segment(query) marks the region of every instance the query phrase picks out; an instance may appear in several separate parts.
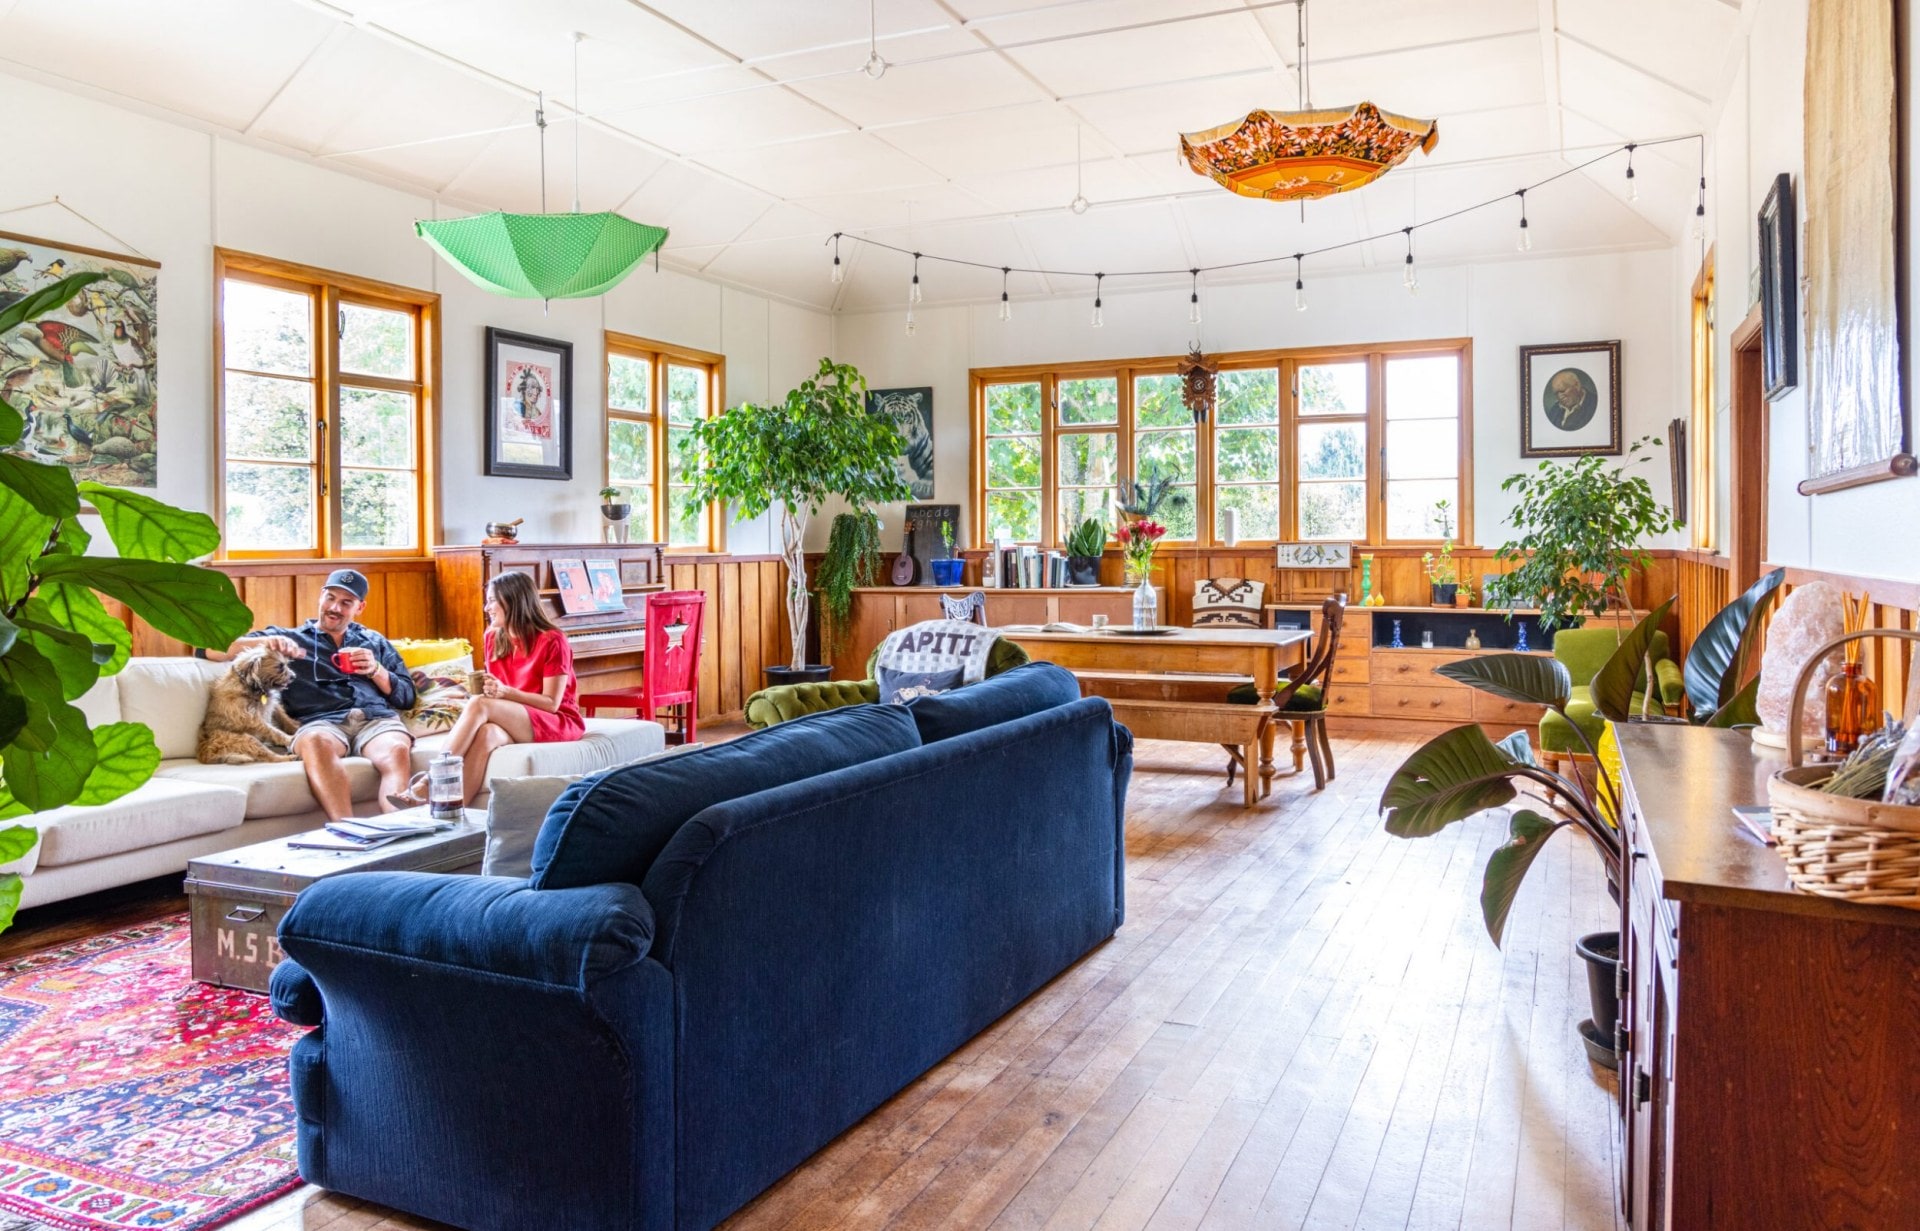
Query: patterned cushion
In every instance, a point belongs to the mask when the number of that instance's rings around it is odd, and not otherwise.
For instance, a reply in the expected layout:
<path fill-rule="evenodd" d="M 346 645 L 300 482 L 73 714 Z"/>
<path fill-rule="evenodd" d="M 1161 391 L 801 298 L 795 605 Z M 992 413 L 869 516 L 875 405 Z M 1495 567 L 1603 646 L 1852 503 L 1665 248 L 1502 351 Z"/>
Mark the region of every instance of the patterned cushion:
<path fill-rule="evenodd" d="M 434 735 L 450 730 L 458 719 L 467 701 L 466 674 L 472 667 L 472 659 L 465 655 L 413 667 L 410 672 L 416 691 L 415 705 L 402 715 L 410 733 L 416 736 Z"/>
<path fill-rule="evenodd" d="M 1265 582 L 1235 578 L 1203 579 L 1197 584 L 1194 596 L 1192 623 L 1194 627 L 1220 626 L 1262 628 L 1262 602 Z"/>

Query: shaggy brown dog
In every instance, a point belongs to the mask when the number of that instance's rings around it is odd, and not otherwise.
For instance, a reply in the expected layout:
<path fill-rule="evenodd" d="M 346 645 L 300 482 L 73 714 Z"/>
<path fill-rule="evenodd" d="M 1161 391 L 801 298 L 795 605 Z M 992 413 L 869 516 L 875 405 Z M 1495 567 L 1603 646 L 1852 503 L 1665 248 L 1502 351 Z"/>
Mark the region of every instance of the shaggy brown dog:
<path fill-rule="evenodd" d="M 287 715 L 280 702 L 280 691 L 293 681 L 292 671 L 284 657 L 266 646 L 254 646 L 233 659 L 230 670 L 215 681 L 210 692 L 206 714 L 198 736 L 197 760 L 210 764 L 247 764 L 259 762 L 284 762 L 297 759 L 278 750 L 289 749 L 297 724 Z"/>

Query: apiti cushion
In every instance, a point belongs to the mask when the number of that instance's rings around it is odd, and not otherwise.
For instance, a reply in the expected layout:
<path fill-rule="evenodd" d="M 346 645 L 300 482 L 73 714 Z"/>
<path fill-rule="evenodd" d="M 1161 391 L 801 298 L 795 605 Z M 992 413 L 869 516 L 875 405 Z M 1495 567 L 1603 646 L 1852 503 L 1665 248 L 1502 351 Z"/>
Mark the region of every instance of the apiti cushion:
<path fill-rule="evenodd" d="M 878 667 L 876 671 L 876 680 L 879 690 L 880 702 L 888 704 L 902 704 L 915 698 L 943 693 L 961 686 L 964 681 L 964 669 L 957 667 L 947 670 L 917 671 Z"/>

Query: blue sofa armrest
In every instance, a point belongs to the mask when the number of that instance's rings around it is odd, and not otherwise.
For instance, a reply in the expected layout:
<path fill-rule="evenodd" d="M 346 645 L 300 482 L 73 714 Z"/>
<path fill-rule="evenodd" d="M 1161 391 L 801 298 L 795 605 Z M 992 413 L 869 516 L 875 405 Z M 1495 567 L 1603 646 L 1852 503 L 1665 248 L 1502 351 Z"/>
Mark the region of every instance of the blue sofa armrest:
<path fill-rule="evenodd" d="M 272 1006 L 281 1019 L 295 1025 L 313 1027 L 322 1024 L 324 1013 L 324 1002 L 311 975 L 295 961 L 288 959 L 280 961 L 271 974 L 269 993 Z"/>

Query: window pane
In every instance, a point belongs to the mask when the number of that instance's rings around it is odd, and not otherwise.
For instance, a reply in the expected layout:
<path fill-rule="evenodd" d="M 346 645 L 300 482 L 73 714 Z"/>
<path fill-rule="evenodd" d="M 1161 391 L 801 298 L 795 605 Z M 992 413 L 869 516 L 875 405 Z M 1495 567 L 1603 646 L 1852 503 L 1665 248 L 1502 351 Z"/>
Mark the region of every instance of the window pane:
<path fill-rule="evenodd" d="M 313 385 L 306 381 L 277 379 L 230 373 L 225 378 L 226 405 L 225 450 L 228 457 L 266 458 L 301 461 L 311 461 L 314 435 Z"/>
<path fill-rule="evenodd" d="M 340 365 L 341 371 L 410 380 L 415 376 L 413 314 L 345 303 L 341 307 Z"/>
<path fill-rule="evenodd" d="M 986 430 L 989 435 L 1008 433 L 1035 433 L 1041 430 L 1040 397 L 1040 384 L 1032 383 L 989 385 L 986 390 Z"/>
<path fill-rule="evenodd" d="M 613 484 L 648 484 L 652 476 L 651 423 L 617 419 L 609 419 L 608 424 L 608 442 L 609 482 Z"/>
<path fill-rule="evenodd" d="M 1458 473 L 1457 419 L 1401 421 L 1392 422 L 1386 426 L 1386 456 L 1387 474 L 1391 479 L 1452 478 Z"/>
<path fill-rule="evenodd" d="M 1458 480 L 1449 478 L 1387 483 L 1387 537 L 1400 539 L 1415 538 L 1436 539 L 1456 535 L 1458 528 L 1456 501 L 1458 494 Z M 1435 505 L 1440 500 L 1450 501 L 1444 524 Z"/>
<path fill-rule="evenodd" d="M 987 495 L 987 524 L 991 535 L 999 536 L 1002 532 L 1013 541 L 1035 541 L 1039 539 L 1039 495 L 1035 492 L 990 491 Z"/>
<path fill-rule="evenodd" d="M 705 546 L 700 506 L 692 497 L 691 488 L 669 487 L 667 495 L 669 525 L 667 542 L 671 546 Z"/>
<path fill-rule="evenodd" d="M 1059 538 L 1062 543 L 1080 523 L 1089 518 L 1096 518 L 1111 530 L 1115 521 L 1111 513 L 1112 492 L 1106 488 L 1096 489 L 1063 489 L 1057 494 L 1060 520 Z"/>
<path fill-rule="evenodd" d="M 608 405 L 615 408 L 643 412 L 649 411 L 651 406 L 651 364 L 647 360 L 613 353 L 608 359 Z"/>
<path fill-rule="evenodd" d="M 1299 489 L 1299 527 L 1302 538 L 1328 538 L 1361 540 L 1365 533 L 1365 483 L 1305 483 Z"/>
<path fill-rule="evenodd" d="M 1117 436 L 1111 433 L 1063 434 L 1058 437 L 1058 482 L 1064 486 L 1095 486 L 1116 484 L 1118 476 Z"/>
<path fill-rule="evenodd" d="M 1279 476 L 1279 429 L 1275 427 L 1221 429 L 1216 434 L 1216 479 L 1220 482 L 1251 481 L 1277 481 Z"/>
<path fill-rule="evenodd" d="M 1182 382 L 1179 376 L 1172 374 L 1135 377 L 1135 423 L 1138 428 L 1175 427 L 1192 424 L 1193 418 L 1181 399 Z"/>
<path fill-rule="evenodd" d="M 306 376 L 312 375 L 312 350 L 313 300 L 310 294 L 286 291 L 230 278 L 224 284 L 223 342 L 225 367 Z"/>
<path fill-rule="evenodd" d="M 1040 446 L 1038 437 L 1008 437 L 987 440 L 986 486 L 998 488 L 1040 487 L 1041 482 L 1040 459 Z"/>
<path fill-rule="evenodd" d="M 410 472 L 349 470 L 341 474 L 342 535 L 345 545 L 352 548 L 392 547 L 407 548 L 416 545 L 415 518 L 417 507 L 415 495 L 415 476 Z"/>
<path fill-rule="evenodd" d="M 1304 415 L 1362 415 L 1367 411 L 1366 368 L 1365 362 L 1344 362 L 1335 364 L 1303 364 L 1297 370 L 1300 413 Z"/>
<path fill-rule="evenodd" d="M 1300 477 L 1304 479 L 1333 478 L 1365 478 L 1364 452 L 1366 431 L 1364 424 L 1309 425 L 1299 427 L 1299 457 Z"/>
<path fill-rule="evenodd" d="M 667 405 L 669 422 L 684 424 L 691 423 L 704 416 L 707 396 L 706 373 L 701 369 L 669 364 L 667 378 Z"/>
<path fill-rule="evenodd" d="M 636 542 L 653 542 L 653 488 L 651 484 L 619 484 L 631 506 L 628 522 L 630 540 Z"/>
<path fill-rule="evenodd" d="M 671 426 L 668 430 L 666 465 L 667 476 L 670 482 L 675 481 L 685 476 L 691 463 L 683 455 L 683 450 L 693 448 L 689 443 L 693 438 L 692 433 L 689 429 Z"/>
<path fill-rule="evenodd" d="M 1177 481 L 1195 479 L 1195 433 L 1190 429 L 1186 431 L 1143 432 L 1136 435 L 1135 476 L 1144 481 L 1150 467 L 1160 476 Z"/>
<path fill-rule="evenodd" d="M 1118 423 L 1117 378 L 1094 378 L 1078 380 L 1064 380 L 1059 383 L 1060 422 L 1064 424 Z"/>
<path fill-rule="evenodd" d="M 1280 519 L 1279 488 L 1270 484 L 1256 487 L 1234 486 L 1216 488 L 1216 536 L 1224 539 L 1224 518 L 1220 515 L 1229 507 L 1238 511 L 1237 535 L 1241 539 L 1278 539 Z"/>
<path fill-rule="evenodd" d="M 316 547 L 313 471 L 304 466 L 229 464 L 226 468 L 225 535 L 228 549 L 242 551 L 308 549 Z"/>
<path fill-rule="evenodd" d="M 1264 369 L 1220 372 L 1217 378 L 1215 420 L 1219 425 L 1278 422 L 1278 369 Z"/>
<path fill-rule="evenodd" d="M 1192 541 L 1196 535 L 1197 520 L 1194 499 L 1196 489 L 1193 484 L 1174 485 L 1168 498 L 1154 518 L 1167 527 L 1169 539 Z"/>
<path fill-rule="evenodd" d="M 407 394 L 347 387 L 340 390 L 342 464 L 352 466 L 408 467 L 413 466 L 414 398 Z"/>
<path fill-rule="evenodd" d="M 1459 410 L 1459 360 L 1456 355 L 1389 359 L 1386 365 L 1386 417 L 1390 419 L 1456 418 Z"/>

